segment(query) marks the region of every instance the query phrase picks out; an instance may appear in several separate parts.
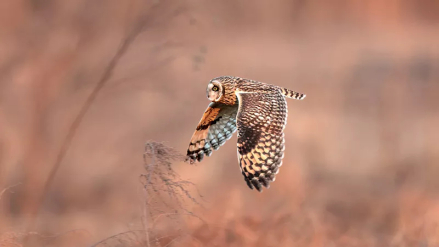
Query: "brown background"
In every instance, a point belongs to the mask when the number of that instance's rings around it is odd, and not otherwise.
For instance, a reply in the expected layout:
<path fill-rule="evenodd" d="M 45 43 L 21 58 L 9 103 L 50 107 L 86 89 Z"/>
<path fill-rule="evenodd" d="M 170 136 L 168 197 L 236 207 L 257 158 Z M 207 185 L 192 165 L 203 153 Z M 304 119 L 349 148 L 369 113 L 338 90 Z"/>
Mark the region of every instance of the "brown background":
<path fill-rule="evenodd" d="M 438 100 L 439 86 L 439 2 L 435 0 L 344 0 L 212 1 L 192 0 L 188 1 L 166 0 L 152 1 L 16 0 L 0 2 L 0 191 L 4 190 L 0 199 L 0 246 L 21 246 L 24 237 L 32 235 L 34 245 L 55 246 L 88 246 L 115 234 L 141 228 L 143 197 L 139 175 L 144 172 L 142 156 L 145 141 L 152 140 L 160 141 L 184 153 L 194 129 L 207 105 L 205 87 L 211 78 L 222 75 L 234 75 L 286 87 L 307 94 L 305 101 L 288 100 L 289 113 L 284 164 L 271 188 L 260 193 L 248 189 L 239 171 L 236 154 L 236 136 L 197 167 L 176 161 L 173 166 L 183 178 L 193 182 L 204 197 L 203 206 L 188 203 L 185 207 L 205 221 L 183 216 L 166 221 L 154 230 L 165 246 L 439 246 L 439 130 Z M 32 229 L 28 228 L 45 183 L 73 120 L 103 74 L 120 45 L 139 20 L 145 20 L 144 29 L 128 48 L 84 117 L 61 164 Z M 105 246 L 136 246 L 121 240 Z"/>

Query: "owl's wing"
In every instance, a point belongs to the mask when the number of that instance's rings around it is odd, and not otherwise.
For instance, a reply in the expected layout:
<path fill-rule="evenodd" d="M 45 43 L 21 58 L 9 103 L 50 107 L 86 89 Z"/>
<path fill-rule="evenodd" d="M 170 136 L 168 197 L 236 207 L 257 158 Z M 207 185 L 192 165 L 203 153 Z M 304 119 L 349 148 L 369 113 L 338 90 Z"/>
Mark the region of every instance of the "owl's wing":
<path fill-rule="evenodd" d="M 281 92 L 267 93 L 237 93 L 239 104 L 239 108 L 237 116 L 238 138 L 238 157 L 242 173 L 248 186 L 252 189 L 255 188 L 260 192 L 262 189 L 262 185 L 269 188 L 269 183 L 274 181 L 279 168 L 281 166 L 284 155 L 284 135 L 283 131 L 286 124 L 287 112 L 286 100 Z"/>
<path fill-rule="evenodd" d="M 236 130 L 236 117 L 238 109 L 238 104 L 232 105 L 228 105 L 221 103 L 213 102 L 210 103 L 198 125 L 191 139 L 187 152 L 186 161 L 188 161 L 192 164 L 203 159 L 205 155 L 210 156 L 213 150 L 217 150 L 222 145 L 230 138 Z"/>

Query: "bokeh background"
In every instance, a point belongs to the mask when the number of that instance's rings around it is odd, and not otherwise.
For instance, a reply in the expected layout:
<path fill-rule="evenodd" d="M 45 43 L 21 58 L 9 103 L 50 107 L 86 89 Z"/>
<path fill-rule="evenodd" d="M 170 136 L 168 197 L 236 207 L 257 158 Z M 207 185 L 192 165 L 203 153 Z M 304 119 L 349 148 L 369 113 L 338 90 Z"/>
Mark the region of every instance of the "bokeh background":
<path fill-rule="evenodd" d="M 159 0 L 155 1 L 15 0 L 0 3 L 0 246 L 42 246 L 90 246 L 115 234 L 145 229 L 158 239 L 151 243 L 140 240 L 132 241 L 116 237 L 113 242 L 101 242 L 103 246 L 421 246 L 439 246 L 439 113 L 439 2 L 435 0 L 306 0 L 250 1 Z M 184 154 L 193 131 L 208 103 L 204 90 L 209 80 L 220 75 L 234 75 L 286 87 L 307 94 L 305 101 L 288 100 L 289 113 L 284 164 L 271 188 L 260 193 L 248 189 L 239 171 L 236 154 L 236 136 L 199 165 L 193 166 L 176 160 L 172 165 L 182 178 L 193 182 L 203 197 L 199 204 L 188 202 L 183 207 L 194 215 L 174 217 L 146 227 L 143 220 L 146 198 L 138 177 L 145 172 L 142 156 L 146 140 L 162 142 Z M 72 138 L 49 189 L 43 189 L 71 126 L 89 96 L 100 81 L 103 85 L 89 107 Z M 113 69 L 111 62 L 125 41 L 125 46 Z"/>

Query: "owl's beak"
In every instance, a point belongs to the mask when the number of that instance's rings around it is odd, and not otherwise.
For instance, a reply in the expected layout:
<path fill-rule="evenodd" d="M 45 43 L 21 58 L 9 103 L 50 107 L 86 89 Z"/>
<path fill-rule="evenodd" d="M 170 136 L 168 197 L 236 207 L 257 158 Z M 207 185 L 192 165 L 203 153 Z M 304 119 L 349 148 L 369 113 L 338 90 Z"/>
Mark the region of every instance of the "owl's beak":
<path fill-rule="evenodd" d="M 216 96 L 217 96 L 215 92 L 211 91 L 207 93 L 207 96 L 209 100 L 214 101 L 216 100 Z"/>

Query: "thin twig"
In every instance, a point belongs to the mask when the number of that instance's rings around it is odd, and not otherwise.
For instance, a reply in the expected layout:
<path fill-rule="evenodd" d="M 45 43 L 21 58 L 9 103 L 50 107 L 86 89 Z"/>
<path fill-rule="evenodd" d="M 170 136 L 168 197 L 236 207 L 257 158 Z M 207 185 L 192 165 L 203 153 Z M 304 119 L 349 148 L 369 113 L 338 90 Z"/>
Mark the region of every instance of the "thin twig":
<path fill-rule="evenodd" d="M 199 217 L 192 212 L 186 209 L 185 205 L 188 201 L 200 205 L 196 197 L 191 194 L 188 187 L 197 187 L 192 182 L 182 179 L 174 169 L 172 164 L 176 161 L 183 161 L 183 156 L 179 152 L 161 142 L 147 141 L 145 145 L 145 151 L 143 156 L 144 160 L 144 167 L 147 174 L 141 174 L 139 178 L 144 188 L 146 198 L 145 203 L 143 217 L 143 224 L 150 223 L 147 226 L 151 233 L 153 233 L 158 223 L 162 218 L 167 217 L 171 218 L 174 216 L 190 216 L 195 217 L 204 222 L 202 218 Z M 169 241 L 168 246 L 179 240 L 181 236 Z M 152 204 L 147 200 L 153 200 L 157 205 Z M 149 215 L 150 218 L 145 218 Z M 199 194 L 197 197 L 201 197 Z"/>
<path fill-rule="evenodd" d="M 49 235 L 41 234 L 37 232 L 30 232 L 26 234 L 29 235 L 34 235 L 38 236 L 42 238 L 54 240 L 60 237 L 62 237 L 66 235 L 79 232 L 83 232 L 88 234 L 90 237 L 92 234 L 90 232 L 85 229 L 72 229 L 74 230 L 70 230 L 63 232 Z"/>
<path fill-rule="evenodd" d="M 143 212 L 142 221 L 143 227 L 145 231 L 145 240 L 147 244 L 147 247 L 150 247 L 150 241 L 148 225 L 148 209 L 149 201 L 148 203 L 149 198 L 148 197 L 148 193 L 146 189 L 144 189 L 145 199 L 144 203 L 143 204 Z"/>
<path fill-rule="evenodd" d="M 206 224 L 208 224 L 203 219 L 192 213 L 191 212 L 187 213 L 183 213 L 177 212 L 179 213 L 162 213 L 153 218 L 152 228 L 153 226 L 154 228 L 156 224 L 159 219 L 163 217 L 176 216 L 190 216 L 194 217 L 198 219 L 202 222 Z"/>
<path fill-rule="evenodd" d="M 42 194 L 37 203 L 31 215 L 31 218 L 27 228 L 30 232 L 34 227 L 35 219 L 41 209 L 44 200 L 59 168 L 67 152 L 71 145 L 73 139 L 85 115 L 88 111 L 101 90 L 111 77 L 115 68 L 122 57 L 127 51 L 130 46 L 143 29 L 144 23 L 140 22 L 126 38 L 122 42 L 112 59 L 111 59 L 102 76 L 91 93 L 83 104 L 79 112 L 72 123 L 65 138 L 62 143 L 61 147 L 53 166 L 52 167 L 43 189 Z"/>
<path fill-rule="evenodd" d="M 128 231 L 116 234 L 108 237 L 90 246 L 91 247 L 95 247 L 111 239 L 116 238 L 123 235 L 131 233 L 135 234 L 135 232 L 142 232 L 145 230 L 131 230 L 129 231 Z"/>
<path fill-rule="evenodd" d="M 5 188 L 0 192 L 0 201 L 4 193 L 14 187 L 21 185 L 23 183 L 18 183 L 13 185 L 12 185 Z"/>
<path fill-rule="evenodd" d="M 175 242 L 183 236 L 178 236 L 176 237 L 167 244 L 163 247 L 165 247 L 169 246 L 173 243 Z"/>

